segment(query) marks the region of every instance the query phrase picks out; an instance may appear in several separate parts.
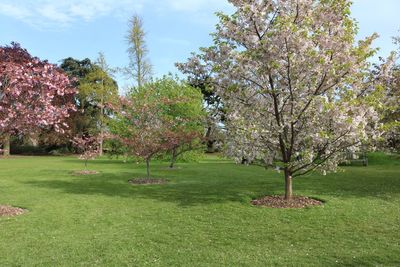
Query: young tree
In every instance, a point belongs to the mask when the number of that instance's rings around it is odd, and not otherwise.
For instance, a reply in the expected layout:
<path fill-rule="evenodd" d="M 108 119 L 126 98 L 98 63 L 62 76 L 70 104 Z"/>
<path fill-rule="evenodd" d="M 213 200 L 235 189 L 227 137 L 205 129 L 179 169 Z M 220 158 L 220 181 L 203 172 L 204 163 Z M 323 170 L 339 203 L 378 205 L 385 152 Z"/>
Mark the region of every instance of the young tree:
<path fill-rule="evenodd" d="M 355 45 L 357 25 L 350 15 L 350 0 L 292 0 L 286 1 L 230 0 L 237 10 L 232 16 L 219 14 L 220 22 L 214 35 L 215 44 L 211 47 L 202 49 L 202 54 L 194 57 L 184 65 L 188 72 L 194 73 L 206 70 L 212 72 L 216 90 L 224 103 L 227 115 L 225 123 L 228 136 L 228 153 L 236 158 L 239 162 L 246 158 L 250 162 L 255 159 L 262 159 L 266 166 L 277 165 L 284 170 L 285 196 L 287 200 L 292 198 L 292 179 L 315 170 L 328 171 L 334 170 L 342 159 L 344 150 L 357 150 L 362 141 L 373 135 L 378 118 L 374 108 L 369 106 L 365 81 L 370 65 L 367 60 L 376 52 L 369 47 L 376 35 L 371 36 Z"/>
<path fill-rule="evenodd" d="M 99 139 L 93 136 L 78 136 L 80 137 L 75 137 L 72 141 L 73 144 L 80 154 L 79 159 L 84 160 L 85 164 L 85 171 L 87 171 L 87 164 L 89 160 L 93 160 L 97 157 L 99 156 Z"/>
<path fill-rule="evenodd" d="M 204 127 L 206 116 L 202 103 L 203 98 L 201 92 L 185 83 L 182 82 L 172 76 L 165 76 L 161 79 L 159 79 L 152 83 L 152 85 L 158 95 L 176 102 L 175 104 L 171 104 L 165 111 L 165 115 L 169 117 L 174 124 L 174 127 L 170 129 L 173 134 L 171 153 L 171 161 L 170 168 L 173 168 L 178 157 L 186 152 L 201 148 L 203 139 L 202 136 L 204 133 Z"/>
<path fill-rule="evenodd" d="M 165 77 L 152 83 L 148 83 L 142 87 L 135 89 L 126 97 L 121 99 L 121 103 L 116 110 L 115 120 L 110 125 L 110 131 L 128 148 L 129 154 L 142 159 L 146 162 L 147 170 L 147 177 L 150 178 L 150 161 L 154 156 L 163 154 L 169 151 L 177 150 L 181 146 L 190 142 L 197 138 L 197 134 L 199 129 L 201 110 L 201 94 L 194 89 L 185 85 L 181 85 L 174 79 Z"/>
<path fill-rule="evenodd" d="M 127 148 L 129 153 L 134 156 L 142 159 L 146 162 L 147 174 L 147 178 L 150 178 L 150 163 L 152 158 L 156 155 L 168 151 L 172 146 L 172 133 L 171 129 L 174 123 L 164 114 L 163 109 L 171 103 L 169 99 L 161 98 L 156 95 L 154 89 L 150 87 L 133 92 L 125 98 L 121 98 L 121 102 L 116 111 L 116 118 L 110 126 L 111 133 L 124 143 Z"/>
<path fill-rule="evenodd" d="M 143 22 L 142 18 L 138 15 L 134 15 L 129 22 L 129 30 L 126 39 L 129 46 L 128 51 L 130 62 L 129 66 L 126 69 L 127 74 L 136 81 L 138 87 L 143 86 L 150 78 L 152 74 L 152 66 L 148 58 L 148 50 L 146 45 L 145 38 L 146 34 L 143 28 Z"/>
<path fill-rule="evenodd" d="M 72 86 L 68 77 L 63 71 L 55 66 L 30 55 L 25 49 L 21 48 L 19 44 L 13 43 L 9 46 L 4 46 L 0 47 L 0 132 L 5 138 L 5 155 L 9 154 L 9 140 L 10 135 L 18 133 L 31 133 L 46 128 L 53 128 L 58 132 L 63 132 L 69 126 L 65 123 L 65 119 L 69 117 L 71 111 L 75 110 L 75 106 L 70 102 L 71 98 L 76 92 L 75 88 Z"/>

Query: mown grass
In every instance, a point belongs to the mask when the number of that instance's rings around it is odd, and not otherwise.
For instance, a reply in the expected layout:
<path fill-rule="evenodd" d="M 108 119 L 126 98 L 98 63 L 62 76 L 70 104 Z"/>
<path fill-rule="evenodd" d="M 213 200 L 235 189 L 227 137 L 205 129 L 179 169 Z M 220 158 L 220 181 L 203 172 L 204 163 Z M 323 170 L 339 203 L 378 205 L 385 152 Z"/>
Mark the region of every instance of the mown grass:
<path fill-rule="evenodd" d="M 324 206 L 298 210 L 288 210 L 254 207 L 249 204 L 251 199 L 265 195 L 282 194 L 283 180 L 280 174 L 258 167 L 250 167 L 235 165 L 229 161 L 211 157 L 198 164 L 180 164 L 182 169 L 166 170 L 167 163 L 153 164 L 153 176 L 170 179 L 170 184 L 149 186 L 134 186 L 127 183 L 129 179 L 145 175 L 144 166 L 113 160 L 101 159 L 89 163 L 89 168 L 101 171 L 97 176 L 74 176 L 71 172 L 83 168 L 83 163 L 72 157 L 23 157 L 0 160 L 0 203 L 27 208 L 30 212 L 18 217 L 0 218 L 0 266 L 336 266 L 400 266 L 400 160 L 380 154 L 372 154 L 369 167 L 345 167 L 345 172 L 322 176 L 316 173 L 294 181 L 295 194 L 315 197 L 326 201 Z"/>

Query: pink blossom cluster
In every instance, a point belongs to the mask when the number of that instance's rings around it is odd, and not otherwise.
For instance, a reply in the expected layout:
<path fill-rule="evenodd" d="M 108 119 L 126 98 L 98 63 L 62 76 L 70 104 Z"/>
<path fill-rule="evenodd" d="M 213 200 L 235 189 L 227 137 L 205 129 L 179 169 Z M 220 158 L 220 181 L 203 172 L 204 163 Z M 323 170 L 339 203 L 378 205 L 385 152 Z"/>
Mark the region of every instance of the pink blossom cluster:
<path fill-rule="evenodd" d="M 31 132 L 40 128 L 48 128 L 52 127 L 57 131 L 62 133 L 68 127 L 64 120 L 69 117 L 70 112 L 75 110 L 75 106 L 73 102 L 73 97 L 77 90 L 72 86 L 68 76 L 60 69 L 56 66 L 47 62 L 31 56 L 28 52 L 17 44 L 14 43 L 10 46 L 0 47 L 0 132 L 5 133 L 20 133 Z"/>

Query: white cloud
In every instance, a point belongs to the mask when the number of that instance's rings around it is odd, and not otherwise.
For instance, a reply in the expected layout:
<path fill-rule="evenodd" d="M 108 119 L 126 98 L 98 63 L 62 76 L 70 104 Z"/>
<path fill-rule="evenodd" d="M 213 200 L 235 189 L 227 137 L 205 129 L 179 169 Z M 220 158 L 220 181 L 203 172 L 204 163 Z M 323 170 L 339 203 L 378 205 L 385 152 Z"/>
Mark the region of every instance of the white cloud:
<path fill-rule="evenodd" d="M 15 18 L 19 19 L 23 19 L 28 17 L 32 14 L 31 13 L 27 8 L 22 6 L 20 7 L 12 3 L 0 3 L 0 14 L 9 15 Z"/>
<path fill-rule="evenodd" d="M 65 27 L 78 20 L 90 21 L 98 17 L 109 15 L 116 16 L 124 16 L 132 12 L 139 12 L 143 6 L 142 0 L 56 0 L 37 0 L 33 1 L 27 0 L 2 0 L 0 4 L 0 14 L 20 20 L 35 27 L 42 28 Z"/>
<path fill-rule="evenodd" d="M 166 14 L 170 14 L 174 12 L 183 13 L 188 13 L 193 16 L 193 20 L 197 18 L 205 18 L 220 10 L 227 10 L 229 6 L 228 2 L 224 0 L 166 0 L 162 1 L 158 0 L 1 0 L 0 5 L 0 15 L 3 15 L 15 18 L 37 28 L 44 29 L 62 28 L 68 26 L 77 21 L 82 20 L 88 22 L 93 20 L 99 17 L 108 16 L 120 17 L 125 18 L 129 15 L 135 12 L 139 13 L 144 9 L 154 9 Z"/>
<path fill-rule="evenodd" d="M 166 4 L 171 8 L 178 11 L 193 12 L 199 12 L 205 10 L 207 10 L 211 8 L 217 10 L 221 9 L 226 9 L 229 5 L 227 1 L 225 0 L 165 0 Z"/>

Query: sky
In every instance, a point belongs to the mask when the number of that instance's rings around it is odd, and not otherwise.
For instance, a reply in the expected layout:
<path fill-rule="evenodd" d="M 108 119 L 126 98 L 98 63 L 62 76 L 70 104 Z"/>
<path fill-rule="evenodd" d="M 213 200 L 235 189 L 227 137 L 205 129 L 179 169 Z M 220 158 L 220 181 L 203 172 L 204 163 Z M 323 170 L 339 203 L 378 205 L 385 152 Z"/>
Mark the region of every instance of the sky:
<path fill-rule="evenodd" d="M 114 67 L 123 67 L 128 64 L 127 45 L 125 38 L 128 28 L 128 20 L 136 13 L 143 18 L 150 59 L 154 69 L 154 76 L 159 77 L 168 73 L 178 73 L 174 65 L 177 62 L 183 62 L 189 57 L 191 52 L 197 52 L 198 48 L 212 45 L 212 39 L 209 34 L 214 31 L 217 20 L 214 12 L 221 11 L 228 14 L 232 13 L 232 7 L 224 0 L 0 0 L 0 45 L 6 45 L 13 41 L 18 42 L 33 55 L 57 64 L 63 59 L 69 57 L 80 59 L 89 58 L 95 61 L 100 51 L 104 53 L 110 65 Z M 380 47 L 379 55 L 385 57 L 396 48 L 392 42 L 392 37 L 400 34 L 400 0 L 353 0 L 352 15 L 359 23 L 360 30 L 358 38 L 363 38 L 376 32 L 381 36 L 375 43 L 375 47 Z M 130 83 L 121 77 L 117 77 L 120 86 L 124 87 Z"/>

